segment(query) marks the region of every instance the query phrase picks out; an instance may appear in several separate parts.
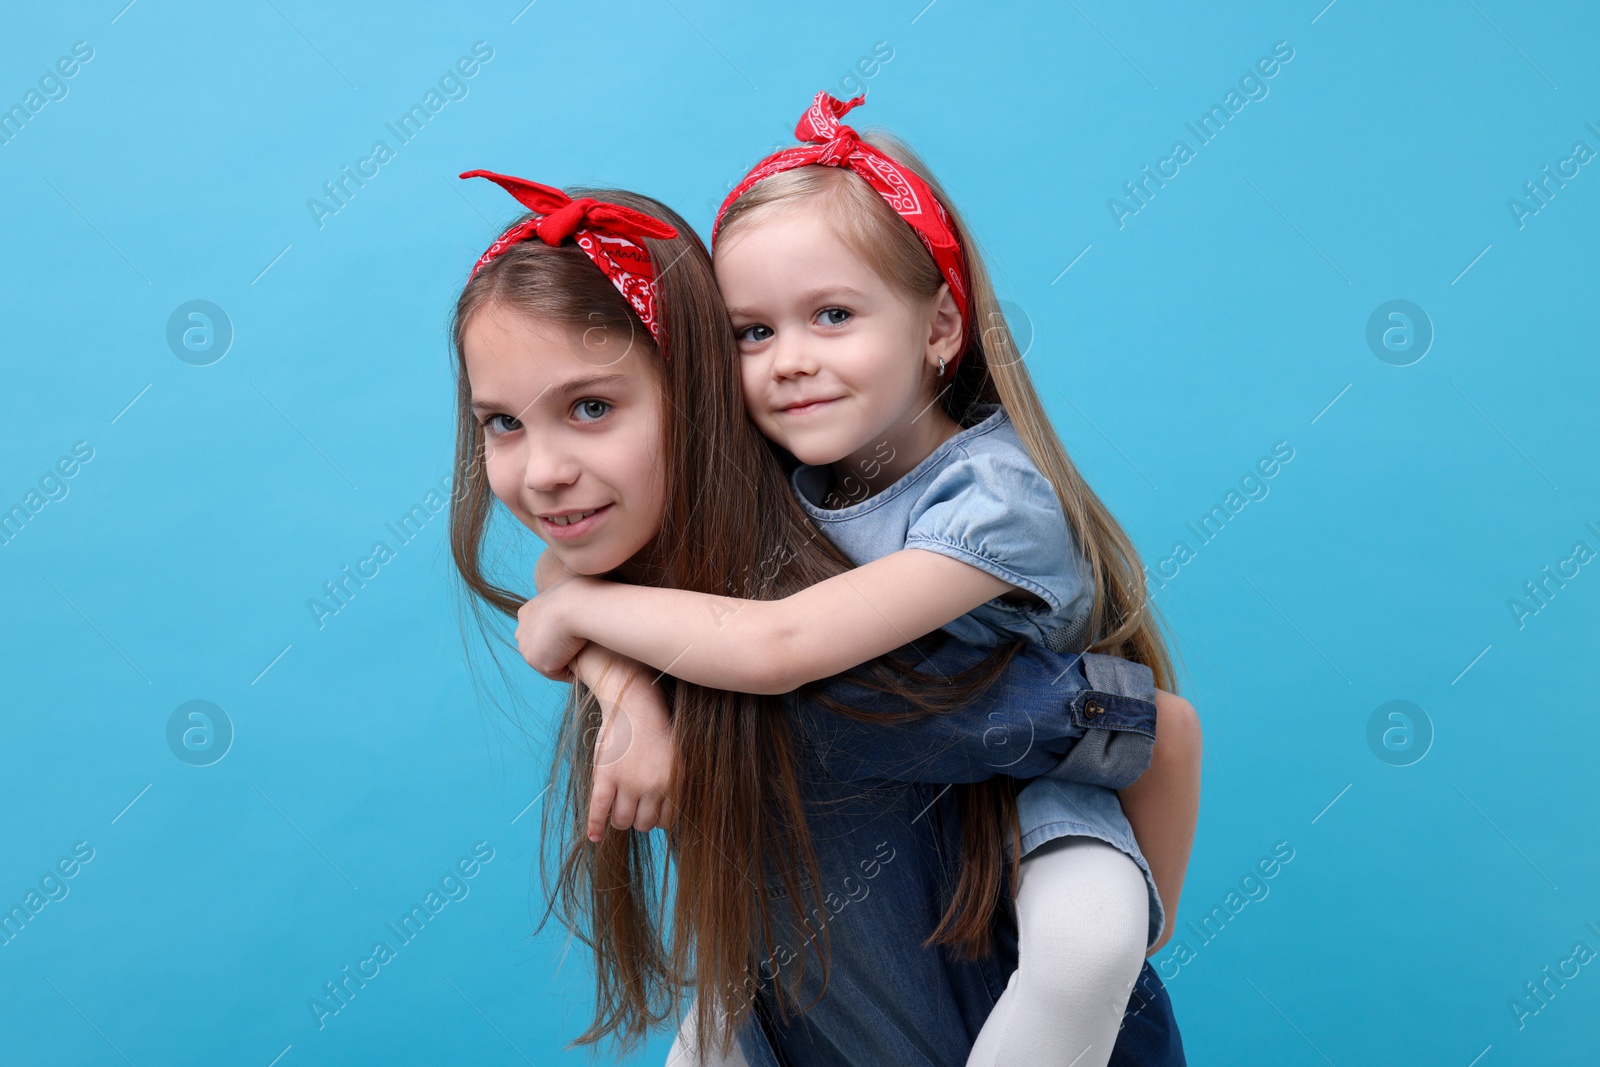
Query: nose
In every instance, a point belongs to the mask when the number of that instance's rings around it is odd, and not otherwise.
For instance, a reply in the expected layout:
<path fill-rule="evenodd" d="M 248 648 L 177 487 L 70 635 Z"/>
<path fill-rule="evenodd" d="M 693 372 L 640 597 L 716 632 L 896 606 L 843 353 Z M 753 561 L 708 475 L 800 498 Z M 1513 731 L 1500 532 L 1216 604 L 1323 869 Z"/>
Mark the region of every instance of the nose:
<path fill-rule="evenodd" d="M 782 379 L 813 374 L 817 369 L 811 346 L 803 334 L 790 331 L 787 336 L 781 335 L 774 338 L 771 349 L 771 372 L 774 378 Z"/>
<path fill-rule="evenodd" d="M 525 443 L 524 484 L 528 489 L 541 493 L 554 493 L 575 483 L 581 474 L 581 466 L 575 453 L 565 445 L 560 434 L 541 434 L 527 433 Z"/>

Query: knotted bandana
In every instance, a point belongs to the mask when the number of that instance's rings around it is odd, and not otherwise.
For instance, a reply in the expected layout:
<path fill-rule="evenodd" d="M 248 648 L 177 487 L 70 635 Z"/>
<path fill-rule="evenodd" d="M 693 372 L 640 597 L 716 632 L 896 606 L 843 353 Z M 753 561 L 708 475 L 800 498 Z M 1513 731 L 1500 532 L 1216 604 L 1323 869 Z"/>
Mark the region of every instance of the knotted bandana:
<path fill-rule="evenodd" d="M 675 228 L 648 215 L 620 205 L 584 198 L 573 200 L 557 188 L 484 170 L 473 170 L 460 174 L 459 178 L 484 177 L 496 182 L 538 216 L 509 227 L 476 262 L 470 275 L 474 277 L 483 266 L 519 242 L 534 236 L 553 247 L 570 237 L 626 299 L 667 357 L 655 305 L 656 291 L 654 266 L 642 242 L 643 238 L 670 239 L 679 236 Z"/>
<path fill-rule="evenodd" d="M 970 322 L 966 265 L 957 235 L 941 203 L 922 179 L 870 144 L 861 141 L 856 131 L 837 120 L 865 100 L 864 94 L 843 102 L 822 90 L 795 126 L 795 138 L 810 143 L 776 152 L 757 164 L 727 197 L 718 211 L 712 232 L 713 246 L 724 215 L 735 200 L 761 180 L 797 167 L 815 165 L 842 167 L 862 177 L 915 231 L 949 285 L 965 324 Z"/>

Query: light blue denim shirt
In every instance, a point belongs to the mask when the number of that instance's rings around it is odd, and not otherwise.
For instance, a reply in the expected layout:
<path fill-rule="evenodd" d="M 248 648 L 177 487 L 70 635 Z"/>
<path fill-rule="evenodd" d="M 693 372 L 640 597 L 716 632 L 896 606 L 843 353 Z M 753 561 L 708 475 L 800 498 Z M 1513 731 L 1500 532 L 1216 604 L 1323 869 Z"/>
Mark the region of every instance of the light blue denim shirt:
<path fill-rule="evenodd" d="M 974 408 L 979 421 L 950 438 L 899 480 L 873 496 L 839 508 L 827 495 L 832 473 L 827 466 L 799 465 L 791 476 L 794 491 L 818 528 L 857 565 L 909 547 L 931 551 L 966 562 L 1042 599 L 1044 605 L 1029 605 L 995 598 L 942 628 L 958 639 L 979 647 L 994 647 L 1017 637 L 1042 643 L 1057 651 L 1082 650 L 1095 588 L 1050 481 L 1038 470 L 1003 407 L 988 403 Z"/>
<path fill-rule="evenodd" d="M 842 507 L 827 508 L 831 471 L 825 466 L 799 465 L 791 475 L 792 489 L 815 524 L 857 567 L 905 548 L 928 550 L 966 562 L 1042 599 L 1042 606 L 993 599 L 941 629 L 978 648 L 992 648 L 1020 638 L 1066 653 L 1083 650 L 1094 591 L 1088 570 L 1049 480 L 1037 469 L 1003 407 L 991 404 L 975 406 L 976 422 L 951 437 L 896 482 L 874 495 Z M 1114 790 L 1129 784 L 1148 767 L 1154 733 L 1090 729 L 1059 766 L 1028 783 L 1017 795 L 1024 856 L 1048 841 L 1071 835 L 1097 837 L 1130 855 L 1145 875 L 1150 904 L 1148 944 L 1155 944 L 1164 925 L 1164 912 L 1155 883 Z"/>

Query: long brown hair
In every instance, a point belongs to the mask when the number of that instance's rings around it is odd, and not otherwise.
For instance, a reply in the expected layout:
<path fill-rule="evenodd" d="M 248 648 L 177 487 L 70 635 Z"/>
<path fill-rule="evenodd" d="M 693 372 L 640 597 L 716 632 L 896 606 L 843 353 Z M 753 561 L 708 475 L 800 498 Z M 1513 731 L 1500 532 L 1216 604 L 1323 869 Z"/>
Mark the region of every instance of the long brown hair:
<path fill-rule="evenodd" d="M 1177 692 L 1177 683 L 1158 610 L 1147 595 L 1141 561 L 1131 539 L 1073 464 L 1045 412 L 1021 358 L 977 244 L 945 190 L 909 146 L 886 132 L 874 129 L 861 137 L 923 178 L 943 205 L 966 257 L 970 295 L 964 347 L 950 384 L 938 395 L 942 409 L 960 425 L 966 426 L 976 404 L 999 403 L 1004 407 L 1035 465 L 1050 480 L 1075 540 L 1083 552 L 1094 591 L 1086 650 L 1142 663 L 1151 669 L 1157 688 Z M 725 210 L 718 239 L 724 242 L 762 216 L 806 204 L 817 209 L 837 227 L 837 232 L 882 278 L 915 302 L 931 301 L 946 281 L 913 229 L 860 177 L 840 167 L 813 165 L 780 172 L 757 183 Z M 981 949 L 987 916 L 998 898 L 1001 827 L 1009 829 L 1013 843 L 1020 844 L 1013 789 L 1007 779 L 996 779 L 965 789 L 960 796 L 964 838 L 962 883 L 933 940 L 959 946 L 969 956 Z M 1015 884 L 1021 848 L 1014 850 L 1011 874 Z"/>
<path fill-rule="evenodd" d="M 607 832 L 598 844 L 587 841 L 585 828 L 600 708 L 586 687 L 574 685 L 551 767 L 551 794 L 564 802 L 545 805 L 540 866 L 550 888 L 545 920 L 554 912 L 592 951 L 597 984 L 595 1018 L 575 1044 L 616 1038 L 625 1050 L 676 1012 L 686 985 L 698 991 L 697 1032 L 726 1045 L 749 1015 L 757 958 L 771 958 L 774 907 L 781 903 L 802 916 L 824 906 L 797 770 L 798 745 L 780 697 L 724 692 L 666 678 L 676 752 L 677 822 L 668 840 L 678 890 L 666 906 L 667 874 L 647 834 Z M 746 598 L 778 599 L 849 568 L 849 561 L 811 527 L 770 447 L 745 414 L 735 341 L 704 246 L 680 216 L 653 199 L 613 189 L 577 193 L 646 212 L 678 228 L 679 238 L 644 242 L 657 270 L 657 305 L 670 358 L 664 359 L 625 301 L 577 247 L 527 240 L 501 253 L 463 287 L 451 323 L 457 386 L 456 479 L 450 521 L 452 555 L 469 605 L 487 642 L 493 610 L 512 618 L 529 596 L 494 582 L 483 559 L 494 501 L 483 465 L 485 437 L 473 414 L 462 341 L 474 316 L 491 306 L 634 345 L 657 366 L 665 412 L 661 450 L 666 500 L 658 536 L 644 552 L 652 584 Z M 956 678 L 928 678 L 891 656 L 866 667 L 871 685 L 903 694 L 931 713 L 959 708 L 998 677 L 1011 651 L 1005 649 Z M 796 1005 L 802 962 L 777 989 L 780 1012 Z M 826 987 L 827 928 L 817 943 Z M 784 887 L 776 901 L 762 891 L 769 877 Z M 985 940 L 991 914 L 980 917 Z"/>

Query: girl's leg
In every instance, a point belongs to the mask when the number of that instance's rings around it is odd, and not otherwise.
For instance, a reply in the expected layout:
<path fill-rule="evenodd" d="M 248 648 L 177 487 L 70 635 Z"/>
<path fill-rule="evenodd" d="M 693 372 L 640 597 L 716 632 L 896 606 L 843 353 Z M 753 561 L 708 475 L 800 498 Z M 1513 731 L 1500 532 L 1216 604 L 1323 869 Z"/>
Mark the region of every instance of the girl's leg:
<path fill-rule="evenodd" d="M 1000 1067 L 1014 1064 L 1029 1067 L 1106 1067 L 1128 999 L 1143 962 L 1148 930 L 1149 901 L 1143 872 L 1127 854 L 1098 839 L 1074 836 L 1059 839 L 1040 847 L 1024 859 L 1016 902 L 1019 942 L 1019 964 L 974 1045 L 967 1067 Z"/>
<path fill-rule="evenodd" d="M 696 1055 L 698 1046 L 695 1027 L 696 1005 L 692 1001 L 680 1025 L 680 1029 L 670 1050 L 666 1067 L 748 1067 L 748 1063 L 735 1043 L 724 1057 L 712 1051 L 703 1056 Z"/>
<path fill-rule="evenodd" d="M 1174 930 L 1179 901 L 1196 830 L 1201 789 L 1201 729 L 1195 709 L 1186 699 L 1157 689 L 1155 701 L 1157 712 L 1156 737 L 1149 768 L 1134 782 L 1117 792 L 1139 848 L 1149 865 L 1159 897 L 1165 907 L 1165 929 L 1148 952 L 1155 952 L 1165 945 Z"/>

